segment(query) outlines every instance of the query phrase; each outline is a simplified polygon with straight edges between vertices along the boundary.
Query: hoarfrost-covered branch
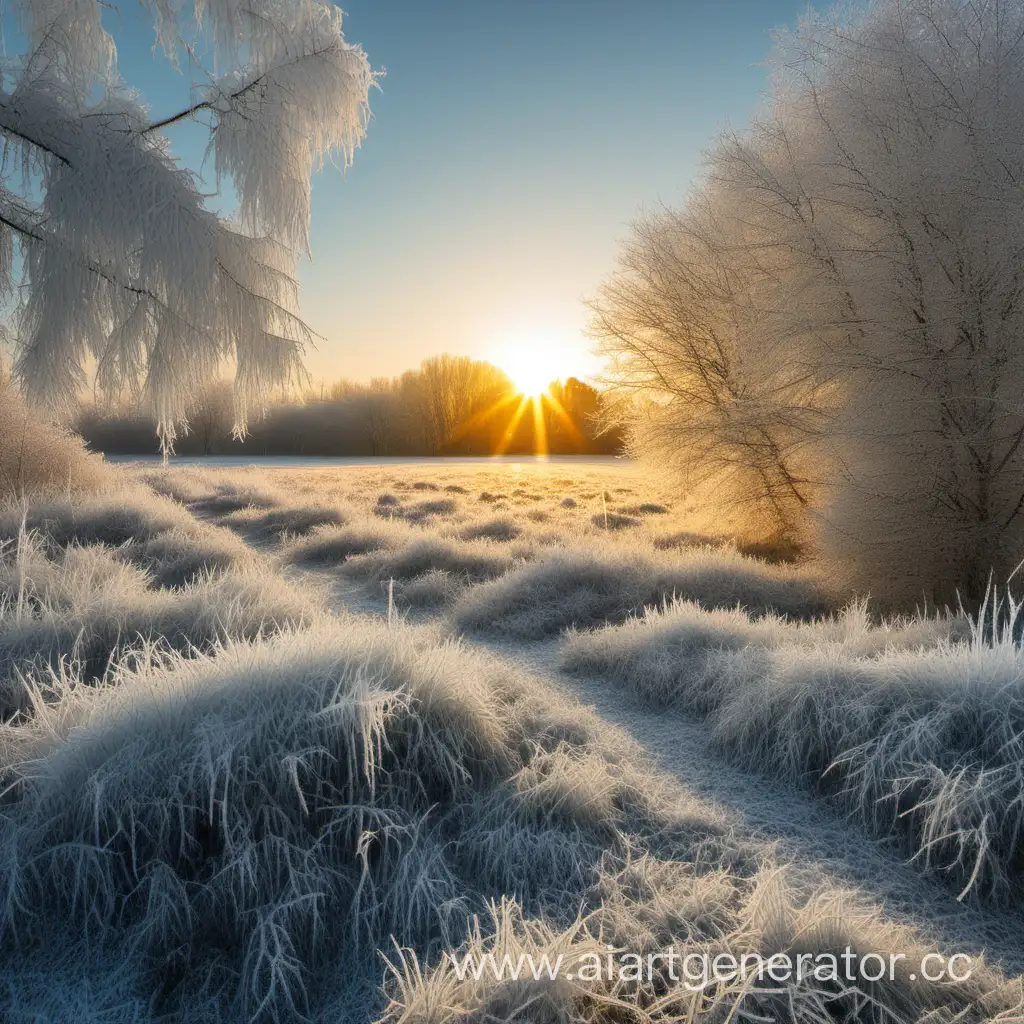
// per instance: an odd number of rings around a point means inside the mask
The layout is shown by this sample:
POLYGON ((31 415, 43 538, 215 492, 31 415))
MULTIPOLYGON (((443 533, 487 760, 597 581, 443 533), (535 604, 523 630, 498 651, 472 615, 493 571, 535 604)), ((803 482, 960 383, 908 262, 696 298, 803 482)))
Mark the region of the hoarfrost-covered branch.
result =
POLYGON ((157 37, 170 60, 187 25, 201 25, 212 55, 228 71, 207 85, 201 98, 178 113, 155 121, 118 78, 114 43, 103 27, 103 6, 91 0, 25 0, 19 11, 28 45, 22 57, 6 63, 0 91, 0 288, 9 294, 18 282, 16 374, 32 399, 60 409, 73 403, 91 360, 100 390, 130 393, 153 406, 165 448, 184 423, 191 395, 226 362, 235 364, 236 425, 240 432, 273 387, 301 370, 301 353, 313 335, 299 317, 295 259, 309 248, 310 176, 330 157, 349 163, 366 129, 372 73, 363 51, 344 40, 339 9, 307 0, 212 0, 189 8, 173 0, 152 0, 157 37), (218 177, 229 179, 240 202, 235 224, 208 210, 194 175, 174 159, 165 130, 204 111, 209 114, 210 144, 218 177))

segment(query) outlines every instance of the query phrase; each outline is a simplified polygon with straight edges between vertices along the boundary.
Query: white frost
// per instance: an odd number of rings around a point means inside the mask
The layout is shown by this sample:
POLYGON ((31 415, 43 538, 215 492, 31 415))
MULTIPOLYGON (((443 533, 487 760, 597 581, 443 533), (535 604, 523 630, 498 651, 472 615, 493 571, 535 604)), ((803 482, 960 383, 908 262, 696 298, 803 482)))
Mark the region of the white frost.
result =
POLYGON ((222 72, 182 111, 155 119, 117 75, 115 47, 103 24, 103 7, 92 0, 26 0, 20 12, 27 44, 24 54, 4 63, 0 97, 3 163, 0 169, 0 291, 16 292, 17 373, 30 398, 59 408, 71 405, 85 378, 84 365, 94 360, 97 385, 106 392, 127 392, 153 406, 164 445, 172 444, 196 388, 226 362, 236 367, 236 417, 239 431, 274 386, 295 373, 311 333, 299 317, 295 257, 308 249, 310 174, 331 157, 347 165, 365 130, 373 75, 364 53, 344 40, 339 9, 305 0, 197 0, 194 7, 166 0, 150 2, 159 43, 172 61, 177 38, 200 31, 222 72), (208 210, 193 174, 171 156, 168 133, 187 117, 208 126, 217 177, 229 179, 240 202, 236 224, 208 210))

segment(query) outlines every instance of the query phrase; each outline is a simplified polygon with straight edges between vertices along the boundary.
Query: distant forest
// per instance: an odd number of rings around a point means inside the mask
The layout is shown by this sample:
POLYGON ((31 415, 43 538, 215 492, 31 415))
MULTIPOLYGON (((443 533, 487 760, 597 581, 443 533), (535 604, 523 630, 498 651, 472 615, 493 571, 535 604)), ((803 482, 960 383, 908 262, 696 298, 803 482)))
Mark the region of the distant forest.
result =
MULTIPOLYGON (((231 382, 218 380, 199 391, 188 418, 189 432, 175 442, 175 452, 182 455, 303 455, 307 456, 476 455, 546 452, 553 454, 617 454, 622 448, 622 436, 617 429, 602 429, 603 399, 595 388, 574 378, 552 383, 548 393, 537 401, 525 401, 506 374, 489 363, 442 354, 395 378, 376 378, 365 384, 342 380, 283 395, 262 417, 250 422, 250 432, 243 442, 232 437, 233 409, 231 382)), ((84 407, 75 426, 92 449, 110 454, 146 454, 158 451, 155 417, 128 406, 114 411, 91 405, 84 407)))

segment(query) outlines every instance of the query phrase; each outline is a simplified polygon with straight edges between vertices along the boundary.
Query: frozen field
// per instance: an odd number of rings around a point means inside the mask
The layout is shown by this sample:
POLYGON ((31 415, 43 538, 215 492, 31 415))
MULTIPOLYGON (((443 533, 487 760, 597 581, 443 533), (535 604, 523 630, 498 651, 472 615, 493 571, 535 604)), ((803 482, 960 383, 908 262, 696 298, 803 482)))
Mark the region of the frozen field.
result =
MULTIPOLYGON (((523 455, 502 456, 449 456, 309 457, 287 456, 174 456, 169 459, 169 467, 189 466, 199 468, 233 468, 248 467, 270 469, 289 469, 374 466, 428 465, 444 466, 453 465, 500 466, 530 465, 597 466, 632 465, 632 460, 610 456, 564 455, 531 456, 523 455)), ((105 455, 106 461, 122 464, 164 465, 161 455, 105 455)))
POLYGON ((545 463, 453 461, 99 467, 97 478, 6 506, 0 525, 0 705, 1 1019, 15 1020, 614 1021, 626 1020, 1007 1021, 1020 1019, 1024 926, 1021 916, 1021 653, 952 617, 876 622, 865 607, 830 592, 794 552, 689 530, 687 504, 628 463, 577 459, 545 463), (623 955, 869 953, 903 958, 891 979, 842 984, 808 977, 768 984, 734 980, 693 987, 661 967, 643 978, 458 978, 463 953, 562 955, 570 967, 611 946, 623 955), (964 954, 968 979, 925 980, 913 968, 928 954, 964 954))

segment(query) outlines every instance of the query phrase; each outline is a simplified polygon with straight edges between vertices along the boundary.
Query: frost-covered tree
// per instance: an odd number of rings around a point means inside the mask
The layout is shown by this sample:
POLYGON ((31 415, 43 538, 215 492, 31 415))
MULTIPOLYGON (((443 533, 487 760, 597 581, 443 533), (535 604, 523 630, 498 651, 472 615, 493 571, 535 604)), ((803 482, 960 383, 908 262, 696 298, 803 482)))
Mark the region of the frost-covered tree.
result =
POLYGON ((619 356, 619 382, 649 397, 647 423, 636 424, 637 444, 660 452, 674 444, 693 473, 744 480, 740 490, 761 509, 776 510, 779 495, 793 494, 782 518, 796 519, 845 582, 896 600, 978 598, 991 571, 1005 579, 1024 555, 1024 108, 1024 5, 1018 0, 880 0, 853 12, 811 15, 779 39, 772 100, 746 132, 725 134, 710 153, 705 181, 683 209, 646 225, 634 241, 625 269, 598 300, 595 330, 619 356))
POLYGON ((828 401, 820 377, 795 360, 773 296, 785 261, 746 236, 731 190, 721 186, 702 189, 682 211, 667 210, 639 224, 620 257, 620 266, 592 304, 592 330, 612 359, 612 380, 621 401, 610 405, 611 416, 623 415, 629 425, 629 448, 675 474, 687 491, 709 510, 710 525, 756 535, 799 532, 813 492, 812 444, 824 427, 822 408, 828 401))
POLYGON ((478 417, 492 411, 503 398, 508 398, 514 390, 507 376, 491 364, 464 356, 457 356, 446 353, 423 360, 417 371, 410 371, 403 375, 401 385, 403 401, 412 416, 414 430, 420 434, 428 452, 435 455, 464 440, 474 427, 479 429, 478 417))
POLYGON ((3 59, 0 83, 0 286, 7 295, 16 353, 16 374, 31 401, 67 407, 80 388, 88 365, 103 392, 132 392, 153 407, 163 444, 171 444, 198 388, 228 362, 235 367, 235 423, 243 431, 250 412, 262 405, 269 389, 300 368, 300 352, 311 337, 297 310, 296 257, 308 250, 310 175, 330 156, 349 161, 365 130, 373 74, 362 51, 344 40, 339 9, 313 0, 148 0, 158 51, 174 63, 185 48, 191 68, 210 65, 180 110, 151 111, 118 75, 115 45, 106 25, 119 12, 100 0, 23 0, 18 6, 23 52, 3 59), (171 132, 186 119, 207 126, 214 169, 238 197, 237 217, 231 222, 210 209, 196 176, 171 153, 171 132))

